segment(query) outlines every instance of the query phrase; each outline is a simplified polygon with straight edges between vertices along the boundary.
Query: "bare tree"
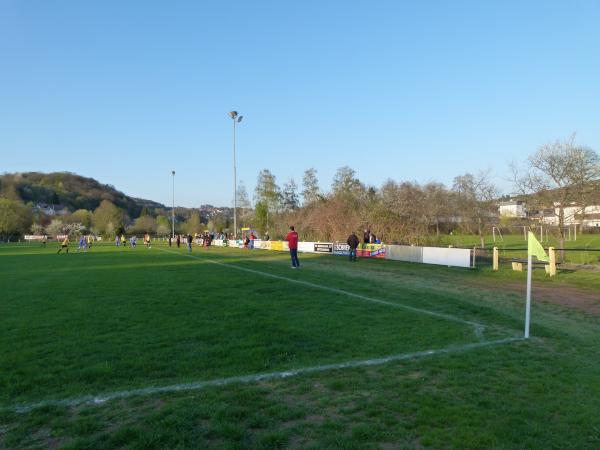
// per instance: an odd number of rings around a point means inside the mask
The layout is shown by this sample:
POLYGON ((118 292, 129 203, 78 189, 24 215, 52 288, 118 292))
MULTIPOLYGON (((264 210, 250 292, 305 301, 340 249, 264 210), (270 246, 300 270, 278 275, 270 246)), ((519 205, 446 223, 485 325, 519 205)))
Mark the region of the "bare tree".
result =
POLYGON ((450 197, 444 185, 440 183, 431 182, 424 186, 425 201, 424 214, 428 223, 435 226, 436 236, 439 236, 440 232, 440 221, 445 218, 450 214, 450 204, 449 199, 450 197))
POLYGON ((299 197, 297 191, 297 186, 294 180, 290 179, 289 181, 284 184, 283 189, 281 195, 281 201, 284 211, 292 211, 298 209, 299 205, 299 197))
MULTIPOLYGON (((246 188, 242 180, 238 183, 237 194, 237 201, 239 213, 239 218, 240 222, 239 226, 246 227, 250 225, 249 222, 252 215, 252 208, 246 188)), ((216 227, 217 222, 213 221, 216 227)))
POLYGON ((532 194, 531 200, 541 209, 551 209, 557 219, 560 246, 564 249, 565 231, 565 208, 575 205, 583 215, 588 200, 593 193, 594 181, 600 179, 600 158, 596 152, 588 147, 580 146, 575 144, 575 134, 564 140, 557 140, 552 143, 543 145, 533 154, 528 159, 526 172, 519 174, 518 169, 514 169, 516 186, 521 194, 532 194))
POLYGON ((478 234, 480 238, 481 248, 485 247, 484 231, 485 225, 489 223, 493 217, 492 209, 494 201, 498 194, 497 189, 490 180, 490 171, 484 171, 475 176, 469 173, 455 177, 453 188, 455 195, 457 209, 462 219, 476 225, 478 234))

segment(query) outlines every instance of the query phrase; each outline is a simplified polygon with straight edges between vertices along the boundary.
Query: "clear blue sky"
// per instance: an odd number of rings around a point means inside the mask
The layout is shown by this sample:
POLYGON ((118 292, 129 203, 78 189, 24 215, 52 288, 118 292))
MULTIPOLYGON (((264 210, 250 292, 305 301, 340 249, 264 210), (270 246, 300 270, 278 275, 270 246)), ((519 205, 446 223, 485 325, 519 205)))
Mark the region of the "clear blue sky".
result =
POLYGON ((491 169, 497 183, 508 192, 508 162, 523 160, 541 144, 577 131, 578 141, 600 151, 600 1, 373 1, 275 1, 269 2, 0 0, 0 172, 68 170, 112 184, 126 193, 170 204, 171 168, 176 169, 177 203, 184 206, 232 204, 232 135, 228 111, 235 108, 246 117, 238 129, 238 176, 252 194, 259 169, 270 168, 281 184, 292 176, 299 184, 305 168, 316 167, 323 189, 327 189, 338 166, 353 166, 362 182, 378 186, 387 179, 452 182, 454 175, 491 169))

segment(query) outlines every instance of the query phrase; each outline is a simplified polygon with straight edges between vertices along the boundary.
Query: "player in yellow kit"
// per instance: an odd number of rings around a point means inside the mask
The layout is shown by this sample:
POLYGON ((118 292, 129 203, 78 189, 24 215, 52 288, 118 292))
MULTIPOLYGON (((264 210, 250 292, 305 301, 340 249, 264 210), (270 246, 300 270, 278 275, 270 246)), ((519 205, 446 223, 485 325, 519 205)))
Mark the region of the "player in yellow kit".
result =
POLYGON ((69 238, 68 235, 67 235, 62 242, 61 246, 57 252, 57 254, 62 252, 61 251, 64 249, 65 249, 67 254, 69 251, 68 246, 69 242, 69 238))

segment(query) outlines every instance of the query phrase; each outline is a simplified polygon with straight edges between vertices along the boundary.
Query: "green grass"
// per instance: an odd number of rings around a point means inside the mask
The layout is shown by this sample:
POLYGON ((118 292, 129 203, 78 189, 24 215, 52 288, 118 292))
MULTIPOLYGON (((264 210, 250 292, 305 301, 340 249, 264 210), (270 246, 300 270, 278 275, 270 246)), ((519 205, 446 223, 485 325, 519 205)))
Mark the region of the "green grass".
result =
MULTIPOLYGON (((523 294, 513 287, 524 285, 524 274, 505 270, 495 274, 488 268, 469 270, 374 260, 351 264, 343 258, 301 254, 302 270, 290 270, 286 253, 195 247, 192 259, 181 249, 117 249, 110 245, 98 246, 86 254, 55 255, 53 247, 0 246, 0 448, 502 448, 598 448, 600 444, 600 362, 597 357, 599 317, 534 297, 532 340, 369 367, 327 371, 282 379, 124 398, 99 405, 46 406, 21 414, 11 410, 16 405, 157 386, 276 371, 462 345, 480 341, 470 325, 387 305, 372 303, 348 295, 232 268, 239 267, 346 291, 384 301, 432 311, 487 325, 483 339, 490 340, 523 333, 523 294)), ((600 301, 600 273, 590 271, 564 272, 552 280, 536 269, 533 285, 584 293, 600 301)))
MULTIPOLYGON (((600 265, 600 251, 590 251, 586 249, 600 250, 600 233, 592 234, 578 234, 577 240, 565 241, 564 246, 565 250, 565 262, 576 264, 587 264, 600 265)), ((521 233, 514 235, 503 235, 502 239, 497 235, 495 243, 491 234, 484 237, 485 247, 489 250, 495 246, 499 249, 501 257, 510 258, 526 258, 526 251, 527 243, 521 233)), ((479 237, 475 235, 448 235, 443 237, 442 242, 445 245, 452 245, 456 247, 471 248, 481 245, 479 237)), ((554 236, 548 235, 548 241, 544 240, 543 243, 544 248, 551 247, 560 248, 559 240, 554 236)))

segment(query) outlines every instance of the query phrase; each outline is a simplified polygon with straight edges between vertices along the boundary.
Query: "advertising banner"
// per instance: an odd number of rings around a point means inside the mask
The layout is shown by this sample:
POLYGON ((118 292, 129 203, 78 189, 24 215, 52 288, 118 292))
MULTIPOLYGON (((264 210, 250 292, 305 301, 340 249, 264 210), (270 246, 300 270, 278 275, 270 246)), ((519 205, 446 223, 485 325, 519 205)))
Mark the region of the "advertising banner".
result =
POLYGON ((345 256, 349 256, 349 245, 344 243, 334 243, 333 245, 332 252, 334 255, 345 256))
POLYGON ((298 242, 298 250, 299 252, 308 253, 312 253, 315 251, 314 248, 314 242, 298 242))
POLYGON ((285 251, 289 250, 288 243, 285 241, 271 241, 271 250, 284 251, 285 251))
POLYGON ((239 240, 229 240, 228 243, 229 245, 227 246, 234 248, 242 248, 243 246, 243 241, 238 239, 239 240))
POLYGON ((370 258, 385 258, 385 248, 383 244, 360 244, 357 250, 357 257, 370 258))
POLYGON ((331 243, 314 243, 314 250, 312 250, 316 253, 332 253, 333 251, 333 244, 331 243))

